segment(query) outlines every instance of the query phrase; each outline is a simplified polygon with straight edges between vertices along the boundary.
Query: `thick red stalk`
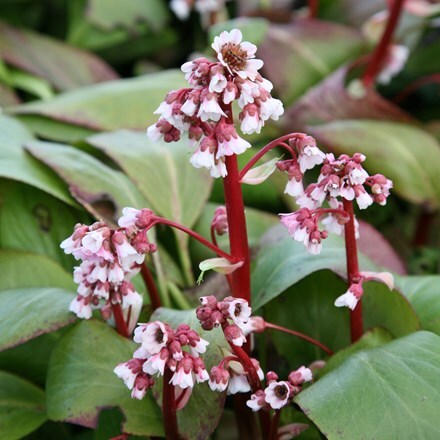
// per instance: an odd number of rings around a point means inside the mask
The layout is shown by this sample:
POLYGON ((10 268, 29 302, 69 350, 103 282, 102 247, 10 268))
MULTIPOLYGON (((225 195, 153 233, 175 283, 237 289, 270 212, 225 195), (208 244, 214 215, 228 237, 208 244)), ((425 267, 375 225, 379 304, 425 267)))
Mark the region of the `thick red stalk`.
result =
POLYGON ((112 304, 112 309, 117 331, 120 335, 124 337, 129 338, 130 336, 127 326, 127 324, 124 318, 121 306, 120 304, 112 304))
POLYGON ((270 430, 269 439, 270 440, 277 440, 278 436, 278 428, 280 417, 281 409, 277 410, 275 410, 274 416, 273 416, 270 430))
POLYGON ((243 265, 235 270, 231 275, 231 288, 233 296, 245 299, 249 304, 251 303, 250 288, 250 261, 247 232, 245 214, 237 160, 236 155, 227 156, 225 161, 228 175, 223 179, 224 184, 225 204, 227 213, 230 248, 230 254, 235 261, 243 261, 243 265))
POLYGON ((308 0, 309 12, 309 18, 312 19, 317 17, 319 4, 319 0, 308 0))
POLYGON ((164 420, 165 437, 169 440, 177 440, 180 438, 178 430, 176 411, 176 407, 175 392, 174 386, 169 383, 174 373, 167 367, 165 367, 163 382, 162 409, 164 420))
POLYGON ((144 282, 146 286, 150 301, 153 311, 160 307, 161 307, 161 302, 156 285, 150 270, 149 269, 145 262, 144 264, 141 265, 141 274, 144 282))
MULTIPOLYGON (((345 199, 343 199, 343 209, 349 214, 350 220, 344 225, 345 237, 345 241, 347 264, 347 272, 348 286, 354 283, 359 276, 359 269, 356 238, 355 234, 354 211, 353 206, 353 202, 345 199)), ((362 302, 360 298, 354 310, 350 311, 350 318, 351 338, 352 342, 356 342, 363 334, 362 302)))
POLYGON ((316 340, 306 335, 299 332, 297 332, 275 324, 267 322, 265 322, 265 327, 268 328, 281 331, 292 335, 307 341, 318 347, 324 351, 329 355, 333 355, 333 354, 332 350, 331 350, 323 344, 316 340))
POLYGON ((194 231, 176 222, 160 217, 155 216, 153 223, 149 226, 151 227, 157 224, 163 224, 174 228, 182 231, 194 238, 202 244, 210 249, 219 256, 224 258, 235 263, 241 260, 235 258, 224 251, 194 231))
POLYGON ((389 46, 394 32, 397 25, 402 8, 405 0, 394 0, 391 6, 387 23, 383 34, 371 57, 363 76, 362 81, 365 87, 370 87, 374 82, 376 77, 380 71, 387 56, 389 46))

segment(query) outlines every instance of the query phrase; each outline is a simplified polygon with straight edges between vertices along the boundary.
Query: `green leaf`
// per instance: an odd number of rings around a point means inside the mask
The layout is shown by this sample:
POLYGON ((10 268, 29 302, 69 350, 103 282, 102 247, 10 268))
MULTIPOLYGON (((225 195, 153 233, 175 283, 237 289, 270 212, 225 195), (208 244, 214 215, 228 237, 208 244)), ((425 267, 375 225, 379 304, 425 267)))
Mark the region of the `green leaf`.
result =
POLYGON ((31 103, 8 109, 13 115, 37 115, 99 131, 108 131, 124 128, 137 129, 141 130, 156 122, 157 118, 153 113, 170 90, 185 86, 186 82, 182 71, 170 70, 135 78, 113 81, 89 86, 61 94, 51 100, 31 103))
POLYGON ((136 344, 120 336, 106 324, 93 320, 81 322, 64 335, 59 341, 53 352, 50 362, 46 388, 48 415, 51 420, 69 422, 96 429, 100 408, 119 407, 125 416, 125 421, 123 425, 123 432, 136 435, 159 436, 163 435, 163 430, 160 411, 150 394, 140 401, 131 398, 130 392, 119 378, 112 372, 117 364, 126 361, 132 357, 136 344))
POLYGON ((396 278, 396 286, 401 290, 411 303, 420 318, 422 328, 440 335, 440 276, 404 276, 396 278))
POLYGON ((71 255, 66 255, 60 247, 60 242, 72 233, 74 225, 79 222, 88 223, 89 218, 86 214, 75 209, 35 188, 18 182, 8 181, 0 185, 0 195, 3 201, 2 208, 0 212, 0 246, 4 248, 29 251, 48 256, 59 262, 70 271, 74 261, 71 255))
POLYGON ((322 142, 333 147, 335 152, 350 154, 360 151, 368 157, 364 165, 370 173, 381 173, 394 182, 394 191, 402 197, 414 203, 427 205, 434 209, 440 207, 440 179, 438 179, 438 168, 440 164, 440 146, 434 137, 419 128, 399 123, 368 120, 346 120, 344 121, 337 121, 311 128, 309 131, 322 142))
POLYGON ((356 58, 364 49, 364 43, 359 33, 347 27, 333 23, 319 21, 299 20, 291 24, 283 25, 278 24, 271 26, 262 45, 258 49, 257 56, 262 58, 265 63, 263 68, 264 74, 274 84, 285 104, 290 104, 307 90, 329 74, 346 61, 356 58))
POLYGON ((44 393, 41 389, 22 379, 12 374, 0 371, 0 432, 3 439, 8 440, 17 440, 22 438, 36 429, 47 420, 45 409, 45 398, 44 393))
MULTIPOLYGON (((280 227, 277 231, 279 235, 279 242, 263 247, 258 253, 252 275, 252 302, 254 310, 256 310, 277 296, 282 292, 309 274, 322 269, 329 269, 341 276, 345 276, 346 270, 345 249, 343 240, 339 236, 331 235, 324 241, 321 254, 317 255, 312 255, 307 252, 303 244, 295 241, 287 235, 286 231, 280 227)), ((377 267, 360 254, 360 268, 364 271, 376 271, 377 267)))
POLYGON ((318 370, 317 374, 314 375, 314 379, 319 378, 338 367, 349 357, 362 350, 369 349, 381 346, 394 340, 391 334, 382 328, 373 328, 372 330, 367 332, 355 343, 344 349, 334 354, 328 361, 322 369, 318 370))
POLYGON ((0 116, 0 176, 30 184, 52 195, 69 204, 74 204, 67 190, 61 180, 43 165, 26 153, 23 146, 25 143, 33 140, 31 133, 19 122, 15 119, 8 117, 0 116))
POLYGON ((56 287, 62 289, 75 290, 75 285, 73 282, 72 274, 66 271, 58 264, 49 258, 45 256, 23 251, 0 249, 0 272, 2 275, 0 278, 0 291, 20 288, 33 287, 56 287))
POLYGON ((10 80, 10 84, 15 88, 20 89, 29 93, 35 96, 39 99, 49 99, 53 97, 54 93, 49 83, 45 80, 30 74, 20 71, 15 71, 11 70, 9 74, 10 80))
POLYGON ((126 0, 122 3, 118 0, 88 0, 86 16, 91 23, 104 30, 108 31, 118 27, 130 29, 135 25, 144 21, 156 29, 163 27, 165 24, 169 15, 168 11, 164 3, 159 0, 149 0, 148 3, 143 0, 126 0))
POLYGON ((23 343, 42 334, 52 332, 73 322, 76 318, 74 314, 68 310, 70 303, 74 297, 74 294, 65 290, 57 288, 21 288, 19 289, 0 291, 0 351, 23 343))
MULTIPOLYGON (((183 409, 177 412, 179 431, 185 438, 190 439, 198 438, 203 439, 208 438, 214 430, 218 423, 222 414, 225 398, 225 393, 212 392, 209 388, 207 382, 195 385, 188 403, 183 409)), ((209 331, 202 330, 195 314, 195 310, 179 311, 171 309, 159 308, 152 315, 151 320, 160 320, 168 323, 174 328, 183 323, 187 324, 199 334, 204 339, 210 342, 206 354, 202 355, 207 370, 210 371, 211 367, 218 363, 222 359, 221 348, 230 348, 220 328, 209 331)), ((161 394, 161 389, 158 389, 158 394, 161 394)))
POLYGON ((440 377, 438 373, 440 366, 440 338, 436 335, 426 332, 418 332, 377 348, 359 352, 350 357, 338 367, 296 397, 295 401, 326 437, 330 440, 358 439, 363 438, 394 439, 417 439, 436 438, 440 436, 440 426, 438 422, 438 410, 440 402, 440 377))
POLYGON ((0 53, 5 62, 36 76, 45 79, 57 89, 62 91, 73 89, 98 82, 116 79, 117 75, 112 68, 93 54, 40 34, 22 29, 15 28, 5 23, 0 23, 0 53))
POLYGON ((41 160, 55 171, 66 181, 73 196, 91 212, 98 217, 102 215, 107 218, 111 218, 120 214, 124 206, 131 206, 142 209, 146 204, 145 200, 132 182, 121 172, 113 169, 91 156, 76 148, 60 144, 36 141, 27 144, 26 148, 33 156, 41 160), (105 202, 111 202, 109 207, 105 202))

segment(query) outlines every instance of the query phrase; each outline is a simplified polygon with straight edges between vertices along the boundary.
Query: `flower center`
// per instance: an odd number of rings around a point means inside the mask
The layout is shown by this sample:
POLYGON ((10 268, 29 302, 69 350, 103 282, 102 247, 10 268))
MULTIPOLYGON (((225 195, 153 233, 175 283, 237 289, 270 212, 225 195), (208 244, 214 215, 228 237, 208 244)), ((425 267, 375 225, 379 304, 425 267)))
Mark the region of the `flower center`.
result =
POLYGON ((164 335, 163 331, 159 328, 158 328, 155 335, 155 341, 159 344, 163 343, 164 335))
POLYGON ((240 304, 236 304, 234 312, 234 314, 236 317, 240 316, 241 312, 241 306, 240 304))
POLYGON ((279 385, 274 388, 274 392, 277 398, 283 400, 287 397, 288 391, 286 386, 283 385, 279 385))
POLYGON ((228 43, 223 46, 221 51, 223 59, 228 66, 236 70, 244 70, 246 64, 247 58, 247 52, 241 49, 239 45, 228 43))

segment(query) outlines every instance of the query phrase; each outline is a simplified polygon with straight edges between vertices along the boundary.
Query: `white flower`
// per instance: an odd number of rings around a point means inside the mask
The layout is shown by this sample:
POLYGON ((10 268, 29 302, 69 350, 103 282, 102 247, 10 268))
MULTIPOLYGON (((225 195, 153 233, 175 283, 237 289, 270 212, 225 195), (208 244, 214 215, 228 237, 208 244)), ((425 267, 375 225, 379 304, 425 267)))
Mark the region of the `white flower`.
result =
POLYGON ((299 156, 298 160, 300 167, 301 172, 304 173, 306 170, 311 169, 316 165, 321 164, 324 160, 326 156, 317 146, 306 145, 303 150, 299 156))
POLYGON ((218 103, 217 99, 217 95, 212 93, 207 93, 204 97, 201 102, 197 116, 204 122, 211 120, 216 122, 220 120, 221 116, 226 116, 226 115, 218 103))
POLYGON ((101 281, 103 283, 107 281, 108 277, 108 265, 106 262, 102 262, 99 264, 95 264, 93 269, 89 275, 87 277, 87 281, 91 283, 93 283, 97 281, 101 281))
POLYGON ((228 309, 229 316, 238 327, 247 322, 250 318, 252 310, 247 301, 243 299, 237 298, 232 299, 234 300, 224 301, 228 305, 228 309))
POLYGON ((234 130, 236 136, 232 135, 219 138, 222 140, 219 140, 217 153, 216 155, 216 159, 226 156, 230 156, 234 154, 238 155, 241 154, 249 148, 251 147, 251 144, 244 139, 239 136, 234 130))
POLYGON ((211 153, 209 149, 204 150, 203 152, 200 148, 191 156, 190 161, 190 163, 196 168, 201 168, 203 167, 209 169, 215 167, 215 160, 214 153, 211 153))
POLYGON ((265 395, 264 391, 260 390, 256 393, 251 395, 250 399, 246 403, 248 407, 252 409, 254 412, 258 411, 266 405, 265 399, 265 395))
POLYGON ((123 215, 119 218, 118 223, 120 227, 126 228, 133 227, 135 226, 141 211, 137 209, 129 207, 125 207, 121 210, 123 215))
POLYGON ((316 238, 309 235, 307 235, 304 240, 304 244, 308 252, 313 255, 319 255, 322 249, 322 245, 321 240, 316 238))
POLYGON ((159 375, 163 375, 165 366, 168 360, 168 355, 161 352, 154 355, 147 359, 147 360, 143 365, 143 371, 148 374, 153 375, 157 374, 159 375))
POLYGON ((284 113, 284 109, 283 105, 281 101, 277 99, 269 97, 266 101, 262 101, 260 107, 260 116, 263 121, 270 119, 277 121, 282 114, 284 113))
POLYGON ((339 223, 338 218, 336 215, 330 214, 322 220, 322 223, 328 231, 336 234, 337 235, 342 235, 344 231, 344 225, 339 223))
POLYGON ((124 279, 125 278, 123 269, 116 263, 112 263, 108 269, 108 274, 107 278, 108 282, 116 284, 121 284, 124 279))
POLYGON ((246 106, 243 112, 244 115, 241 122, 241 131, 245 134, 260 133, 261 129, 263 125, 263 121, 260 119, 258 111, 255 105, 253 108, 248 111, 246 106))
POLYGON ((134 247, 130 244, 126 236, 123 232, 116 232, 113 237, 112 241, 117 253, 119 263, 124 270, 129 270, 135 264, 141 264, 144 260, 145 256, 138 253, 134 247))
POLYGON ((362 185, 366 180, 369 176, 367 172, 361 167, 359 168, 354 168, 349 172, 349 176, 351 184, 354 185, 362 185))
POLYGON ((129 288, 127 294, 122 295, 122 308, 125 309, 131 306, 132 306, 136 308, 142 305, 142 297, 138 292, 133 289, 129 288))
POLYGON ((184 113, 189 116, 193 116, 198 106, 198 102, 197 104, 193 99, 187 99, 180 109, 182 113, 184 113))
MULTIPOLYGON (((222 93, 225 88, 226 88, 227 84, 227 80, 223 73, 217 69, 216 69, 215 73, 211 75, 211 79, 209 85, 209 92, 214 93, 222 93)), ((211 73, 212 71, 214 69, 211 69, 211 73)))
POLYGON ((236 374, 232 374, 229 381, 227 390, 227 394, 229 395, 238 393, 242 393, 249 392, 251 389, 250 385, 246 377, 246 375, 236 374))
POLYGON ((365 209, 370 206, 373 202, 373 200, 371 196, 364 190, 365 191, 360 191, 358 195, 356 197, 356 201, 360 209, 365 209))
POLYGON ((227 68, 231 74, 236 74, 243 78, 247 78, 248 77, 253 80, 257 75, 259 69, 263 66, 263 62, 259 59, 255 59, 256 46, 248 42, 242 42, 242 34, 239 29, 234 29, 230 32, 225 31, 215 38, 212 47, 217 53, 217 57, 221 64, 227 68))
POLYGON ((340 296, 336 299, 334 305, 337 307, 343 307, 345 306, 353 310, 356 306, 358 302, 358 298, 349 290, 347 292, 340 296))
POLYGON ((210 173, 211 177, 215 178, 224 177, 227 175, 227 169, 225 164, 222 160, 218 160, 217 162, 216 160, 215 166, 211 168, 210 173))
POLYGON ((92 315, 92 310, 91 306, 89 302, 85 303, 85 299, 77 296, 74 300, 70 303, 69 310, 70 311, 74 313, 78 316, 78 318, 90 319, 92 315))
POLYGON ((139 326, 135 331, 134 341, 142 344, 142 347, 146 350, 151 354, 156 354, 160 352, 163 347, 167 344, 169 338, 168 331, 164 324, 159 321, 155 321, 139 326))
POLYGON ((274 381, 269 384, 269 386, 264 390, 265 394, 265 401, 274 409, 280 409, 288 403, 290 395, 290 387, 288 382, 282 381, 278 382, 274 381))
POLYGON ((174 374, 173 375, 170 382, 171 383, 175 386, 180 386, 180 388, 185 389, 189 387, 191 388, 194 386, 194 382, 192 369, 188 369, 182 366, 183 367, 178 368, 174 374))
POLYGON ((133 359, 127 362, 118 364, 115 368, 114 372, 117 376, 123 380, 128 389, 132 389, 134 385, 136 377, 140 371, 140 361, 133 359))
POLYGON ((301 196, 304 192, 302 180, 298 181, 294 178, 290 179, 286 185, 284 193, 286 193, 292 197, 296 197, 301 196))
POLYGON ((201 338, 200 337, 198 341, 193 341, 193 342, 190 346, 191 351, 194 355, 194 352, 200 354, 204 353, 206 352, 206 348, 209 344, 209 342, 201 338))
POLYGON ((154 125, 149 126, 147 130, 147 135, 149 138, 150 139, 155 142, 159 141, 163 136, 163 134, 157 124, 152 124, 154 125))
POLYGON ((409 50, 406 46, 400 45, 391 45, 389 48, 389 52, 384 66, 383 68, 377 77, 377 82, 384 84, 388 84, 391 80, 391 78, 397 75, 404 67, 409 55, 409 50))
POLYGON ((185 20, 189 17, 190 11, 190 6, 188 0, 171 0, 170 4, 169 5, 170 8, 180 20, 185 20))

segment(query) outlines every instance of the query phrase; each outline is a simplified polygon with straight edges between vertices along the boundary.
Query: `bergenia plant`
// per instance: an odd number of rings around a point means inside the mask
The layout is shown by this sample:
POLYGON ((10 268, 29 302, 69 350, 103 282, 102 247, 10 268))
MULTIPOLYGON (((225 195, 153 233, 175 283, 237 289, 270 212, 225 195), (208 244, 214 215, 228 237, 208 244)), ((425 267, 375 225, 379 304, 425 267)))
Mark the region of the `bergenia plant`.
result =
MULTIPOLYGON (((72 235, 61 244, 62 248, 82 263, 73 272, 78 294, 69 309, 80 318, 89 319, 96 308, 122 336, 130 338, 139 315, 142 300, 130 279, 140 271, 145 282, 153 309, 161 304, 151 272, 145 263, 145 256, 158 250, 148 237, 149 230, 158 225, 165 225, 183 231, 212 251, 216 257, 200 263, 202 270, 215 269, 226 275, 229 294, 222 297, 216 291, 200 298, 200 306, 193 312, 200 324, 195 327, 185 323, 175 326, 160 320, 137 324, 133 339, 139 345, 130 360, 122 359, 113 371, 126 385, 134 399, 143 399, 160 376, 162 383, 161 395, 165 434, 168 439, 180 439, 176 414, 187 405, 194 387, 203 387, 203 393, 224 393, 235 396, 237 409, 248 423, 253 423, 252 412, 258 412, 261 436, 265 439, 293 438, 308 427, 297 423, 279 427, 281 413, 314 377, 310 366, 292 364, 287 371, 263 371, 253 346, 253 335, 270 329, 284 332, 315 345, 331 357, 332 350, 309 336, 267 321, 262 316, 251 316, 250 256, 242 191, 242 184, 261 184, 277 169, 287 175, 286 193, 295 199, 298 210, 280 214, 280 221, 293 239, 302 243, 310 254, 319 254, 329 233, 345 236, 348 290, 336 299, 335 306, 350 308, 352 342, 358 340, 364 332, 362 317, 363 283, 369 280, 381 281, 392 288, 392 275, 385 273, 364 272, 359 266, 356 240, 360 233, 354 213, 354 201, 361 210, 373 204, 385 205, 393 183, 381 174, 370 176, 363 166, 366 157, 360 153, 339 156, 321 151, 312 137, 304 133, 291 133, 274 140, 259 150, 240 171, 236 158, 252 146, 243 136, 260 132, 269 120, 277 121, 283 113, 283 103, 271 95, 273 85, 258 72, 264 64, 256 55, 256 46, 243 40, 238 28, 215 37, 212 46, 215 58, 197 58, 181 66, 189 87, 170 91, 156 111, 159 120, 148 129, 148 136, 155 141, 162 139, 168 144, 185 136, 191 149, 190 163, 195 167, 208 169, 212 177, 223 180, 225 206, 217 207, 211 225, 211 240, 176 222, 157 215, 149 209, 124 208, 116 229, 100 221, 90 226, 77 225, 72 235), (285 158, 255 166, 261 158, 275 148, 284 150, 285 158), (222 333, 223 346, 214 346, 204 339, 213 331, 222 333), (229 252, 218 246, 216 236, 227 235, 229 239, 229 252), (208 371, 204 356, 211 352, 218 357, 208 371), (318 180, 312 183, 307 173, 319 167, 318 180), (234 108, 239 108, 239 114, 234 116, 234 108), (244 393, 245 399, 236 398, 244 393)), ((172 1, 176 9, 183 2, 172 1)))

